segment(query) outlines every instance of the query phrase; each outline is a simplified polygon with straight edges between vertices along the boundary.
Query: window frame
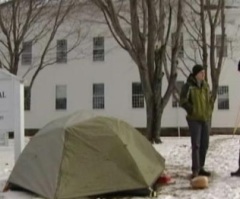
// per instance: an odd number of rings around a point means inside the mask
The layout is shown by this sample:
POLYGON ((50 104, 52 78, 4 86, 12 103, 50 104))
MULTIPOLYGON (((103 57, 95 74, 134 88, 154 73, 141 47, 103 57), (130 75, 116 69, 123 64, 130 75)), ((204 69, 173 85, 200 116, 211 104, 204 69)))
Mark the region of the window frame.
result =
MULTIPOLYGON (((176 108, 179 107, 179 100, 175 99, 174 94, 178 93, 177 92, 174 88, 174 90, 172 94, 172 108, 176 108)), ((184 84, 184 81, 179 80, 181 81, 176 81, 176 88, 180 93, 181 91, 181 90, 184 84)))
POLYGON ((101 61, 105 61, 105 41, 104 37, 97 36, 99 37, 93 37, 93 61, 96 62, 101 61))
POLYGON ((145 107, 144 100, 144 95, 141 82, 132 82, 132 108, 135 109, 140 109, 145 107))
POLYGON ((68 62, 68 52, 67 52, 68 50, 67 39, 60 39, 55 42, 57 42, 56 51, 56 63, 60 64, 64 64, 68 62), (63 42, 62 44, 60 43, 63 42))
POLYGON ((94 110, 99 109, 105 109, 105 87, 104 83, 93 83, 92 88, 92 107, 94 110), (96 88, 99 87, 101 88, 96 88))
POLYGON ((22 46, 21 61, 21 65, 31 65, 32 63, 32 41, 30 40, 28 41, 23 41, 22 46))
POLYGON ((31 90, 29 86, 24 86, 24 110, 26 111, 30 111, 31 109, 31 90), (28 95, 28 100, 27 98, 28 95))
POLYGON ((67 85, 56 85, 55 90, 55 110, 67 110, 67 85), (66 96, 62 97, 58 97, 58 95, 63 95, 62 93, 60 94, 57 92, 61 92, 57 90, 60 89, 62 89, 65 88, 65 91, 61 91, 62 92, 66 93, 64 94, 66 96))
MULTIPOLYGON (((222 35, 221 34, 217 34, 216 37, 216 56, 219 57, 220 55, 221 43, 221 39, 222 35)), ((223 57, 228 57, 228 46, 227 35, 225 34, 224 46, 223 53, 223 57)))
MULTIPOLYGON (((182 31, 180 34, 179 43, 178 59, 179 58, 184 58, 184 35, 182 31)), ((175 45, 175 42, 176 32, 173 32, 171 35, 172 42, 171 46, 172 44, 172 49, 175 45)))
POLYGON ((229 90, 229 86, 225 85, 222 85, 218 87, 217 100, 218 98, 218 110, 229 110, 230 108, 229 90))

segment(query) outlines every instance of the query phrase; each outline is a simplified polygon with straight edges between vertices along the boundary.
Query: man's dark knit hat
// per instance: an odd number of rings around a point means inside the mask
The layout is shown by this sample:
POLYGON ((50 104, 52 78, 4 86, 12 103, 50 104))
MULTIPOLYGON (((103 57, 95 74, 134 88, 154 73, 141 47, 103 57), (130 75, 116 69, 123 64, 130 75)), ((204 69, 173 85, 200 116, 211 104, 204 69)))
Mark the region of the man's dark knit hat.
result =
POLYGON ((194 77, 195 76, 201 71, 205 69, 204 68, 202 65, 197 65, 199 64, 195 65, 192 69, 192 73, 194 77))

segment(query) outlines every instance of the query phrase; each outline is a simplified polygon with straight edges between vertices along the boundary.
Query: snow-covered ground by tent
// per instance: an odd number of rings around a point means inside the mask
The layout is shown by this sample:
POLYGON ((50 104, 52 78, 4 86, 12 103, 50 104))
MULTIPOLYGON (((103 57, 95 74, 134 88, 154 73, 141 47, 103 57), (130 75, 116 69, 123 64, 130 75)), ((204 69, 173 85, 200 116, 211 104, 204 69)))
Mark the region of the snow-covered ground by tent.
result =
MULTIPOLYGON (((192 190, 190 186, 189 179, 191 164, 191 156, 190 137, 171 137, 163 138, 163 144, 154 146, 166 159, 166 165, 167 171, 176 181, 176 183, 171 185, 160 187, 157 198, 160 199, 223 199, 240 199, 240 178, 236 178, 230 177, 230 172, 235 170, 238 166, 239 147, 240 147, 239 141, 240 137, 229 135, 227 136, 211 136, 209 149, 206 161, 206 169, 212 171, 213 175, 210 179, 209 188, 202 190, 192 190)), ((9 146, 4 147, 0 147, 0 189, 2 190, 14 164, 13 144, 13 140, 10 139, 9 146)), ((39 197, 22 192, 13 191, 3 192, 0 191, 0 199, 41 199, 39 197)), ((141 199, 136 197, 133 199, 141 199)), ((26 137, 26 144, 28 140, 26 137)))

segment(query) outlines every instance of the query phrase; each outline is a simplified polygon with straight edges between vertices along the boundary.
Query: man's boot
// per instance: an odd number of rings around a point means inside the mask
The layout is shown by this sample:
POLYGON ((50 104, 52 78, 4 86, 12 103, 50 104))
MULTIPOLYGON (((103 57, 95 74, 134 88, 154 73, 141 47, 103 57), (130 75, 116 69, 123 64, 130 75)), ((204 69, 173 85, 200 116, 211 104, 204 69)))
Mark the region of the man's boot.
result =
POLYGON ((191 179, 193 179, 198 176, 198 172, 193 172, 191 175, 191 179))
POLYGON ((240 177, 240 167, 237 171, 233 172, 231 172, 231 176, 235 177, 233 176, 237 177, 240 177))
POLYGON ((239 157, 238 161, 239 167, 237 171, 233 172, 231 172, 231 176, 233 176, 240 177, 240 149, 239 152, 239 157))
POLYGON ((211 176, 211 172, 206 171, 202 168, 199 172, 199 175, 202 176, 210 177, 211 176))

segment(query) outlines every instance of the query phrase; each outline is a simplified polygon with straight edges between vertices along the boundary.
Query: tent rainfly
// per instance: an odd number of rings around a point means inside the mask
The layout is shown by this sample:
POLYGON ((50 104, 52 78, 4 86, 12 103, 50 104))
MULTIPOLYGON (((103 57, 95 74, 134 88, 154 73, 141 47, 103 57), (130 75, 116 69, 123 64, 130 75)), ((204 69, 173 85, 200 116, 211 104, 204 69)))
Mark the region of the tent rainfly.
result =
POLYGON ((154 148, 149 141, 134 128, 125 122, 114 118, 104 117, 94 117, 83 121, 79 118, 79 114, 75 114, 52 121, 40 130, 30 141, 27 145, 16 163, 8 180, 9 187, 18 187, 32 192, 49 199, 71 199, 115 193, 127 192, 136 193, 140 190, 147 190, 154 184, 165 168, 165 160, 154 148))

